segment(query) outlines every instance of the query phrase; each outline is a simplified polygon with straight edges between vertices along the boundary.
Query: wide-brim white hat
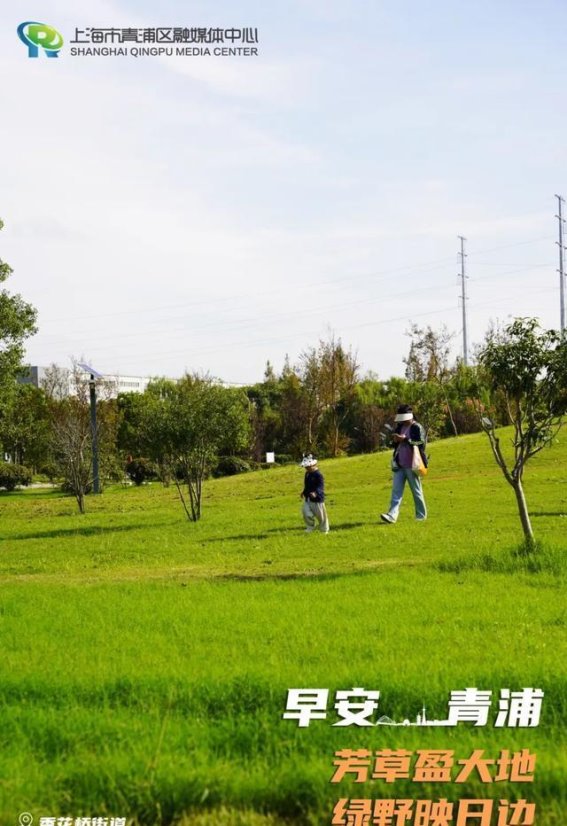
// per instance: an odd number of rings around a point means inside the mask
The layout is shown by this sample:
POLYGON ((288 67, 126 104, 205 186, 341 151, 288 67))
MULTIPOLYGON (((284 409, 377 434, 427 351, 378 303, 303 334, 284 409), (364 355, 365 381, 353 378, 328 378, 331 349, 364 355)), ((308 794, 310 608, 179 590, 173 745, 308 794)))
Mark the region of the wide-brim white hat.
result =
POLYGON ((397 423, 406 422, 413 420, 413 413, 400 413, 395 415, 395 419, 393 420, 397 423))

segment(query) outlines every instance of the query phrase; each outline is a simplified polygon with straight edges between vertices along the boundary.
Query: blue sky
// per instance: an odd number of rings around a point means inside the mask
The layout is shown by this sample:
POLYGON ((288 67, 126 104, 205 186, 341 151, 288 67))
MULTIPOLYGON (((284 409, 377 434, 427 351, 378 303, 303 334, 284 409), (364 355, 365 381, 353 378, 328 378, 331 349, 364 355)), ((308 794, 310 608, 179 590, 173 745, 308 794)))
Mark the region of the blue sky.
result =
POLYGON ((222 3, 136 2, 45 0, 40 4, 3 3, 0 12, 0 101, 0 214, 7 226, 0 236, 0 254, 16 270, 10 285, 38 307, 40 332, 28 345, 30 363, 67 363, 70 356, 85 356, 103 373, 180 375, 185 369, 207 370, 230 382, 258 381, 268 357, 279 369, 287 352, 292 360, 331 331, 356 350, 363 368, 385 377, 402 372, 410 323, 446 325, 455 333, 455 354, 460 350, 461 316, 458 299, 458 234, 467 236, 470 340, 479 342, 491 320, 534 314, 548 327, 559 323, 555 193, 567 194, 564 36, 567 6, 558 2, 339 2, 318 0, 222 3), (75 26, 170 26, 258 26, 259 57, 72 58, 67 51, 75 26), (28 59, 15 29, 24 18, 52 24, 68 40, 58 60, 28 59))

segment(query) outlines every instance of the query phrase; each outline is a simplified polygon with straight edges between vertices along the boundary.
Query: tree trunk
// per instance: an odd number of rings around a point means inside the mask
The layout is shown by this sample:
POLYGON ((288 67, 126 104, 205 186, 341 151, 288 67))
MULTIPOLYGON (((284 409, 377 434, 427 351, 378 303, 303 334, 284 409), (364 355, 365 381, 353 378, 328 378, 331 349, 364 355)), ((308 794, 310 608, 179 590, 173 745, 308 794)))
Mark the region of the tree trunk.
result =
POLYGON ((459 433, 454 419, 450 404, 449 403, 446 396, 446 399, 447 409, 451 425, 455 436, 458 437, 459 433))
POLYGON ((188 475, 186 481, 190 498, 191 516, 191 521, 195 522, 199 519, 196 503, 196 492, 193 481, 188 475))
POLYGON ((311 452, 312 438, 312 431, 313 421, 311 416, 309 416, 308 421, 308 430, 307 434, 308 448, 311 452))
POLYGON ((191 514, 187 506, 186 500, 183 492, 182 485, 175 474, 174 478, 179 497, 187 517, 189 521, 193 521, 191 514))
POLYGON ((332 448, 332 454, 333 458, 337 458, 339 451, 339 443, 340 433, 338 417, 335 410, 333 411, 332 424, 333 441, 332 448))
POLYGON ((528 511, 527 505, 522 485, 521 479, 515 479, 512 484, 515 493, 521 522, 526 543, 527 550, 533 550, 535 546, 535 540, 528 511))

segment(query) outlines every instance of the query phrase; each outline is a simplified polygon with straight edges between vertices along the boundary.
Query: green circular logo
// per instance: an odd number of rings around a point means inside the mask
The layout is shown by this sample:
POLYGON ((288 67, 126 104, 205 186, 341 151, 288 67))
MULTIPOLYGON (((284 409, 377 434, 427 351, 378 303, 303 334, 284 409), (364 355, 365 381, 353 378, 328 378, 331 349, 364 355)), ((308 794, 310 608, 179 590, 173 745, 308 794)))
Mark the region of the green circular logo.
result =
POLYGON ((58 54, 63 45, 64 41, 63 37, 59 31, 53 27, 47 24, 34 21, 28 21, 21 23, 18 27, 17 32, 20 39, 28 49, 28 57, 38 57, 40 50, 44 52, 47 57, 58 57, 58 54))

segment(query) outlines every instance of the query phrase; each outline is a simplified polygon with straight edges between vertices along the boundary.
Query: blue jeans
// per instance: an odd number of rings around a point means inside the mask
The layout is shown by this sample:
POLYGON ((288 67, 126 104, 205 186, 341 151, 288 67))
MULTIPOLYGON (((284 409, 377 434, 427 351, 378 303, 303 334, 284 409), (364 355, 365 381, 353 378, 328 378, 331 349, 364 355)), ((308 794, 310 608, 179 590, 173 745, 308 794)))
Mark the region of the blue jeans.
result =
POLYGON ((422 520, 427 518, 427 511, 422 488, 421 478, 415 474, 411 468, 400 468, 393 472, 393 482, 391 502, 388 513, 394 522, 397 520, 406 482, 407 481, 409 485, 414 499, 416 518, 422 520))

